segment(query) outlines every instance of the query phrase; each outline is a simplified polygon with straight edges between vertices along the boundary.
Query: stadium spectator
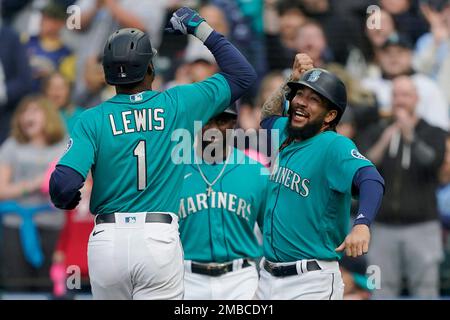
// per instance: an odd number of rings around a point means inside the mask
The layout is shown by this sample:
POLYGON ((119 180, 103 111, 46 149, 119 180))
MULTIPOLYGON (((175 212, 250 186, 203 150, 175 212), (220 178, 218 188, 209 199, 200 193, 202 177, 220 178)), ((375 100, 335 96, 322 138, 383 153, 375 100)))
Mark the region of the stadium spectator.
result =
POLYGON ((186 84, 191 83, 192 82, 190 74, 190 65, 187 63, 183 63, 176 68, 174 76, 174 78, 165 83, 164 88, 167 89, 177 85, 186 84))
POLYGON ((376 11, 367 16, 364 27, 364 33, 363 44, 358 48, 353 50, 352 54, 347 62, 346 68, 352 75, 358 79, 362 79, 365 77, 375 75, 379 75, 379 70, 376 59, 379 51, 390 35, 396 32, 394 21, 391 15, 386 10, 379 10, 381 11, 376 11))
POLYGON ((375 12, 369 16, 368 15, 365 31, 365 33, 370 44, 371 49, 376 49, 381 48, 391 34, 395 32, 396 30, 394 21, 392 17, 388 12, 384 10, 380 10, 379 12, 375 12), (378 14, 379 14, 379 27, 373 24, 378 14))
POLYGON ((83 73, 85 86, 86 86, 84 95, 78 99, 79 101, 79 105, 85 108, 93 107, 106 100, 110 98, 115 94, 114 87, 107 84, 104 77, 104 73, 100 57, 91 56, 86 59, 83 73))
POLYGON ((6 26, 2 26, 0 20, 0 43, 3 43, 0 47, 0 145, 6 138, 9 131, 11 117, 18 101, 30 91, 31 87, 31 73, 25 49, 19 40, 18 36, 14 30, 6 26))
POLYGON ((55 2, 51 2, 41 10, 42 15, 39 34, 35 36, 30 37, 26 44, 27 51, 32 70, 32 88, 35 93, 41 90, 43 79, 55 71, 59 71, 72 79, 74 78, 74 57, 69 49, 63 43, 61 36, 61 32, 65 25, 66 13, 65 8, 55 2))
POLYGON ((59 5, 65 9, 69 6, 73 4, 76 0, 1 0, 1 11, 5 24, 15 29, 20 35, 27 36, 36 36, 39 32, 41 19, 42 15, 41 11, 49 2, 53 2, 59 5))
POLYGON ((418 298, 437 298, 439 287, 439 266, 442 256, 442 248, 441 227, 439 222, 435 192, 438 186, 438 171, 444 159, 446 133, 439 128, 431 126, 416 113, 419 98, 415 83, 411 77, 402 76, 394 79, 392 98, 393 112, 391 121, 384 119, 367 132, 366 141, 368 148, 361 146, 361 150, 366 150, 367 157, 376 165, 386 182, 386 192, 381 209, 372 228, 372 240, 369 252, 369 263, 380 267, 381 275, 381 289, 375 290, 374 298, 396 298, 400 296, 403 276, 407 278, 408 289, 410 296, 418 298))
POLYGON ((415 83, 419 97, 419 101, 417 107, 417 113, 431 125, 438 126, 447 131, 449 127, 449 108, 444 95, 440 89, 434 81, 425 75, 415 72, 412 65, 412 44, 405 35, 396 33, 391 35, 384 44, 379 52, 378 59, 380 65, 381 75, 377 76, 374 75, 363 80, 362 83, 365 88, 374 92, 377 98, 379 105, 379 111, 381 115, 387 116, 391 113, 392 95, 392 79, 401 75, 410 75, 415 83))
POLYGON ((269 70, 280 70, 289 69, 292 65, 296 52, 296 40, 298 31, 306 20, 305 16, 297 6, 293 5, 288 6, 282 2, 278 4, 277 0, 266 0, 265 5, 264 17, 265 21, 264 26, 267 57, 269 70))
POLYGON ((295 51, 303 53, 308 54, 314 62, 314 67, 324 67, 325 65, 333 60, 333 54, 328 46, 328 43, 323 30, 320 24, 312 20, 310 20, 305 22, 302 26, 297 32, 297 36, 295 40, 295 51))
POLYGON ((351 23, 351 18, 347 15, 341 15, 337 13, 336 6, 339 6, 339 2, 327 0, 300 0, 301 7, 306 16, 313 19, 318 22, 323 29, 330 48, 333 54, 333 61, 345 65, 350 51, 354 47, 360 46, 362 42, 362 33, 354 32, 354 28, 351 23))
POLYGON ((421 16, 419 13, 419 10, 416 4, 420 1, 410 0, 380 0, 380 4, 383 9, 392 15, 396 26, 398 30, 398 32, 406 34, 410 37, 414 44, 420 36, 428 31, 428 27, 425 20, 421 16))
MULTIPOLYGON (((348 106, 349 106, 353 115, 355 128, 357 132, 361 133, 370 125, 378 121, 379 117, 378 112, 378 107, 375 95, 369 90, 363 88, 359 82, 354 78, 340 65, 335 63, 326 65, 326 69, 335 74, 343 81, 346 87, 347 91, 348 106)), ((354 137, 356 142, 358 137, 354 137)))
POLYGON ((425 34, 418 39, 415 50, 414 63, 415 69, 427 75, 436 81, 447 98, 447 103, 450 104, 450 3, 447 2, 445 6, 438 11, 428 5, 422 5, 422 11, 430 26, 431 32, 425 34))
MULTIPOLYGON (((20 206, 25 207, 46 204, 50 204, 48 198, 40 192, 41 185, 44 178, 44 174, 51 161, 62 154, 64 147, 63 138, 65 134, 63 125, 55 108, 45 98, 38 96, 27 96, 21 103, 13 115, 11 135, 0 148, 0 201, 10 200, 14 201, 20 206)), ((49 291, 51 287, 49 276, 49 269, 53 252, 60 229, 64 221, 64 216, 57 211, 48 209, 32 217, 32 222, 37 226, 44 259, 41 265, 33 266, 26 260, 20 239, 25 236, 20 230, 28 217, 15 214, 10 214, 3 216, 2 249, 2 274, 3 286, 6 290, 15 291, 49 291)))
POLYGON ((197 59, 191 62, 188 62, 189 66, 189 73, 190 79, 192 83, 202 81, 211 76, 215 73, 217 72, 218 68, 217 64, 215 62, 206 60, 207 59, 197 59))
POLYGON ((71 101, 71 86, 69 82, 62 74, 55 72, 48 76, 45 80, 43 84, 43 93, 54 106, 58 109, 66 127, 66 131, 70 134, 75 123, 79 115, 85 110, 78 106, 74 105, 71 101))
POLYGON ((229 33, 228 37, 230 40, 251 63, 258 75, 258 79, 248 95, 256 95, 257 87, 262 78, 267 71, 267 61, 264 41, 263 14, 263 0, 257 0, 233 1, 225 0, 209 0, 210 3, 222 9, 227 18, 229 27, 229 33))

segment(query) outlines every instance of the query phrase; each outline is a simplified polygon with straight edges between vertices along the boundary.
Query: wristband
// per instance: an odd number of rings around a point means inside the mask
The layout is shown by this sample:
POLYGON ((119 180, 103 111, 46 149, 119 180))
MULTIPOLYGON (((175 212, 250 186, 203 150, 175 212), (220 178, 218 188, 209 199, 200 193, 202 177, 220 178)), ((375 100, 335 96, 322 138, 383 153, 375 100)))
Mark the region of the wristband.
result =
POLYGON ((195 32, 195 36, 203 42, 207 41, 206 40, 209 36, 214 30, 208 23, 204 22, 202 22, 197 28, 195 32))

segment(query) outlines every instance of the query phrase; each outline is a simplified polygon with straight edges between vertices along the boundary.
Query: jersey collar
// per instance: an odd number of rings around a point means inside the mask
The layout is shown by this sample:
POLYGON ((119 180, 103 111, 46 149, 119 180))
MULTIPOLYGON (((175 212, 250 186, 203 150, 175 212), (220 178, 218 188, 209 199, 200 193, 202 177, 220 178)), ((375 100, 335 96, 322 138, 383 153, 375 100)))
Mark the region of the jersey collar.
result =
POLYGON ((125 103, 133 105, 134 104, 140 104, 145 102, 149 100, 159 94, 160 94, 160 92, 154 91, 145 91, 131 95, 127 94, 116 94, 115 96, 108 100, 108 102, 117 103, 125 103))

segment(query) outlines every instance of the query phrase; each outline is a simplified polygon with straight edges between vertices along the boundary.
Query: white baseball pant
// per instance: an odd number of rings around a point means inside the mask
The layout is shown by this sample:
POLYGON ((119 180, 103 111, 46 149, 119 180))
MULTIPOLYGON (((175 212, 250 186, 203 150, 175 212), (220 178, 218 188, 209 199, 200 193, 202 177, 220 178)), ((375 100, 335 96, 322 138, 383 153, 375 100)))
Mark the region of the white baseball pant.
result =
MULTIPOLYGON (((278 277, 274 276, 263 268, 264 258, 261 262, 260 278, 255 298, 259 300, 343 300, 344 285, 339 268, 338 261, 330 261, 316 260, 322 270, 310 271, 306 271, 306 264, 307 260, 300 260, 296 262, 297 275, 278 277)), ((272 263, 276 266, 289 265, 295 262, 287 263, 272 263)))
POLYGON ((118 299, 137 300, 150 299, 154 300, 167 299, 182 299, 184 294, 183 277, 184 272, 183 261, 183 253, 178 230, 178 217, 171 212, 172 223, 145 223, 146 213, 115 213, 115 223, 104 223, 95 225, 88 244, 88 264, 93 298, 99 300, 118 299))
POLYGON ((185 262, 185 274, 184 281, 185 291, 184 300, 249 300, 254 297, 258 284, 258 274, 254 262, 250 262, 251 266, 245 268, 241 268, 242 263, 242 259, 233 260, 234 267, 232 271, 219 276, 212 276, 194 273, 191 272, 191 261, 187 260, 185 262))

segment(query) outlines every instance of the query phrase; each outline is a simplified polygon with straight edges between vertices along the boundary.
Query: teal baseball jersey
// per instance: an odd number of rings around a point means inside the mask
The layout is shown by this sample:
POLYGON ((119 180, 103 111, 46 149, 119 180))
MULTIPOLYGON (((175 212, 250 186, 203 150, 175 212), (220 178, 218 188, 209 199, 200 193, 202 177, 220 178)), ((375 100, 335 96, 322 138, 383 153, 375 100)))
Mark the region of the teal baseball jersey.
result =
POLYGON ((163 92, 147 91, 133 95, 119 94, 99 105, 84 112, 75 125, 67 151, 61 159, 58 165, 65 165, 79 172, 85 179, 90 169, 94 180, 90 208, 93 214, 107 214, 117 212, 150 212, 159 211, 176 213, 178 209, 178 200, 182 185, 184 168, 183 164, 175 164, 172 158, 173 149, 181 141, 172 141, 172 132, 176 129, 186 129, 193 141, 194 121, 202 121, 204 125, 211 117, 223 111, 229 104, 231 95, 229 86, 223 75, 217 74, 202 82, 174 87, 163 92))
MULTIPOLYGON (((309 139, 299 142, 293 142, 279 152, 278 158, 279 162, 270 176, 268 199, 264 225, 264 255, 268 260, 276 262, 290 262, 305 259, 336 260, 342 256, 334 250, 344 241, 349 229, 352 183, 354 175, 359 168, 374 165, 360 154, 351 140, 333 131, 325 131, 309 139)), ((288 122, 288 117, 280 117, 274 122, 273 129, 279 129, 281 143, 288 137, 285 129, 288 122)))
POLYGON ((255 258, 262 256, 262 249, 258 242, 254 232, 256 222, 261 227, 263 223, 264 205, 266 198, 268 174, 263 174, 261 170, 268 173, 268 170, 258 163, 251 163, 249 158, 242 152, 233 148, 233 163, 223 164, 211 164, 205 163, 188 165, 186 169, 178 214, 180 235, 184 249, 185 259, 202 262, 223 262, 246 257, 255 258), (208 192, 209 186, 203 177, 201 172, 209 183, 216 181, 208 192))

